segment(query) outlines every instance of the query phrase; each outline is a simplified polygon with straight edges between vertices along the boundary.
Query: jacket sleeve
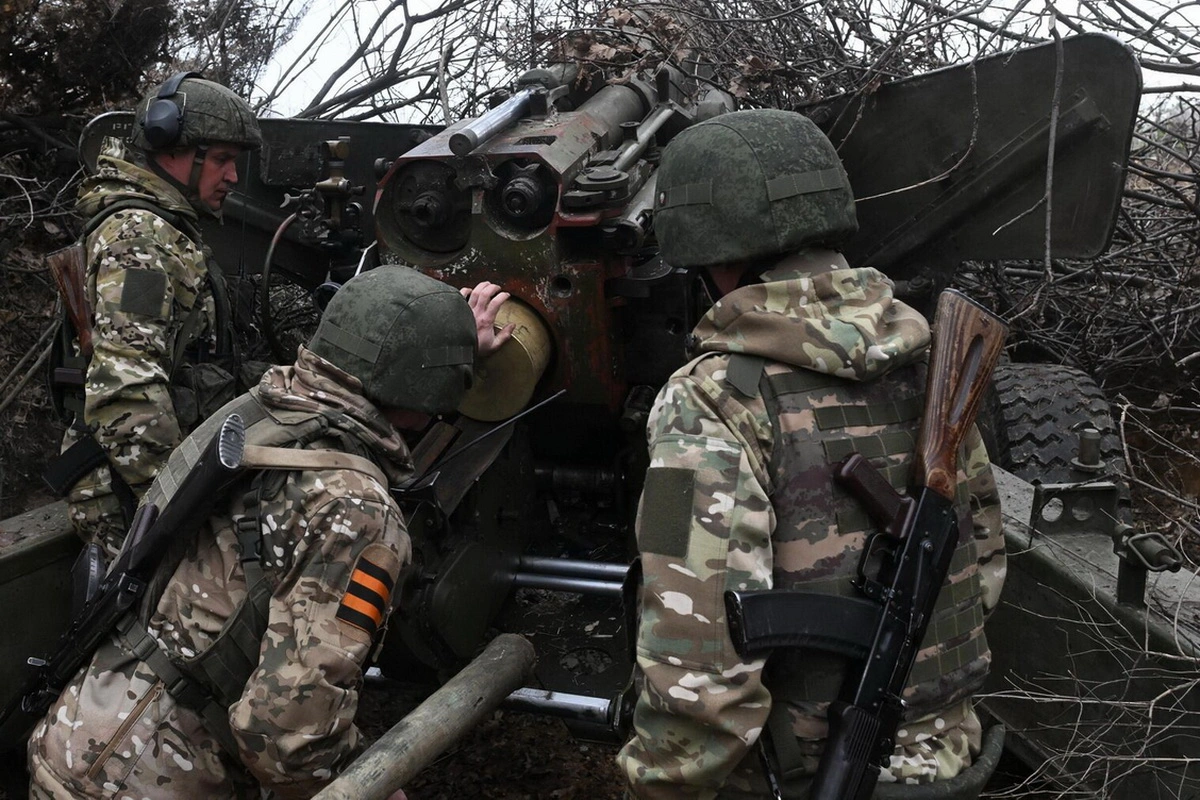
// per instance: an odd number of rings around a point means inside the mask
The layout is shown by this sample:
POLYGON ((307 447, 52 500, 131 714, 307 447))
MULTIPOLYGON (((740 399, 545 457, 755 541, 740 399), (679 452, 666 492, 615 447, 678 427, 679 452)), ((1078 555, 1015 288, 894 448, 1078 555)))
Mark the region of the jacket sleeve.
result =
POLYGON ((391 607, 391 592, 402 564, 410 558, 409 540, 397 508, 383 500, 352 497, 332 500, 308 516, 294 562, 270 601, 268 626, 257 667, 238 702, 230 708, 231 729, 239 743, 241 759, 262 786, 276 798, 308 798, 335 777, 360 748, 360 733, 353 721, 357 711, 364 664, 391 607))
MULTIPOLYGON (((170 276, 185 274, 184 265, 162 240, 153 236, 155 216, 144 211, 122 220, 118 214, 113 219, 121 224, 109 235, 96 238, 91 257, 96 260, 94 350, 86 378, 85 421, 94 427, 97 439, 124 480, 134 489, 144 489, 155 477, 182 436, 168 388, 172 337, 182 320, 177 319, 176 287, 170 276)), ((108 233, 110 225, 100 229, 108 233)))
POLYGON ((637 535, 643 571, 637 650, 640 689, 633 720, 634 735, 617 757, 634 796, 645 798, 711 798, 757 740, 770 708, 770 697, 761 680, 764 660, 742 661, 735 651, 727 630, 723 596, 726 589, 770 589, 773 560, 770 539, 775 520, 766 492, 751 463, 745 440, 727 425, 715 399, 693 381, 674 379, 665 387, 650 423, 651 459, 637 520, 637 535))

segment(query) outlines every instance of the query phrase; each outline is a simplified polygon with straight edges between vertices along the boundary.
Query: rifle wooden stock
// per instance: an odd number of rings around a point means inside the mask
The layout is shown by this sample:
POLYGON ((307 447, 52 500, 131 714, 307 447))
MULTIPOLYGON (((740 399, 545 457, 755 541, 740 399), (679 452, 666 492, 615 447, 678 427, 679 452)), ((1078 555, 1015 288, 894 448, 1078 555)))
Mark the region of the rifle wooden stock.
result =
POLYGON ((959 449, 973 423, 1007 335, 1007 326, 997 317, 958 291, 946 290, 940 295, 934 322, 935 335, 932 343, 926 390, 926 409, 915 451, 912 481, 914 486, 926 487, 950 501, 954 498, 957 482, 957 457, 959 449))
POLYGON ((84 249, 81 244, 77 243, 47 255, 46 262, 54 279, 68 316, 75 331, 77 340, 84 358, 90 358, 93 351, 92 326, 92 311, 85 292, 85 266, 84 249))

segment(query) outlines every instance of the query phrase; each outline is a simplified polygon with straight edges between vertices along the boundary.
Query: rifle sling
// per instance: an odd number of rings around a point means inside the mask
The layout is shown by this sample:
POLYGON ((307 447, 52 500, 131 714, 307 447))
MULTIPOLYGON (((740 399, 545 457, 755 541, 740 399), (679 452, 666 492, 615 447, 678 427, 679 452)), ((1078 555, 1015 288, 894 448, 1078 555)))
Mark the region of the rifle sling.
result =
POLYGON ((318 449, 312 450, 248 445, 244 447, 243 463, 247 468, 295 470, 301 471, 318 469, 345 470, 360 472, 372 477, 379 483, 386 488, 388 484, 387 478, 379 467, 372 461, 364 457, 333 450, 318 449))
POLYGON ((87 430, 81 438, 60 454, 50 459, 43 473, 43 479, 55 494, 60 497, 65 496, 78 481, 101 465, 108 465, 112 489, 121 506, 126 523, 131 521, 137 506, 137 499, 132 489, 109 460, 107 454, 91 431, 87 430))
POLYGON ((235 754, 239 752, 227 720, 227 709, 220 708, 211 694, 183 672, 161 648, 133 613, 128 613, 117 623, 116 637, 124 650, 132 655, 153 672, 164 685, 165 689, 179 704, 195 711, 204 719, 208 730, 228 753, 235 754), (224 724, 217 723, 224 718, 224 724))

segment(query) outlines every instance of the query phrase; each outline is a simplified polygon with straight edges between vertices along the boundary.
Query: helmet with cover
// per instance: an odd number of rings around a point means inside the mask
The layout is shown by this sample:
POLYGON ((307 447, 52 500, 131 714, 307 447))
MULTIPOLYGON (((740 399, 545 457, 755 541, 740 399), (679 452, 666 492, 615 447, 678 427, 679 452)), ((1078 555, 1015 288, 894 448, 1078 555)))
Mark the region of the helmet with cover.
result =
POLYGON ((351 278, 330 300, 308 349, 362 381, 365 396, 379 406, 432 414, 449 412, 458 407, 472 380, 477 337, 475 319, 467 303, 456 289, 408 267, 382 266, 351 278))
POLYGON ((182 73, 173 77, 144 97, 138 106, 132 138, 133 145, 148 152, 156 152, 206 146, 220 142, 238 145, 249 150, 261 149, 263 139, 258 121, 247 102, 225 86, 202 78, 196 73, 182 73))
POLYGON ((749 110, 722 115, 685 129, 665 147, 657 177, 654 226, 664 261, 678 267, 711 266, 779 255, 809 246, 835 246, 858 230, 853 195, 836 150, 816 125, 802 114, 776 110, 749 110))

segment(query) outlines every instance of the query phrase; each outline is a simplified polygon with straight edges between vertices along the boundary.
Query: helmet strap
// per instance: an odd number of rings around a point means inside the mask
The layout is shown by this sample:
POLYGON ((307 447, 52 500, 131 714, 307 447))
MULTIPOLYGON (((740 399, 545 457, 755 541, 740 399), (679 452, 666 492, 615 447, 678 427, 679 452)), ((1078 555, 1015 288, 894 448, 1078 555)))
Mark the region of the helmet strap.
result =
POLYGON ((199 179, 208 149, 208 145, 198 145, 194 155, 188 181, 186 185, 169 172, 158 162, 153 153, 147 153, 147 161, 152 172, 178 190, 188 202, 200 215, 221 219, 221 212, 212 210, 200 200, 199 191, 199 179))
POLYGON ((207 156, 209 145, 204 142, 196 146, 188 183, 184 190, 185 197, 201 216, 208 216, 220 220, 222 215, 220 210, 215 211, 202 201, 199 192, 199 186, 202 169, 207 156))
POLYGON ((208 144, 200 144, 196 146, 191 170, 187 186, 189 194, 199 195, 199 181, 203 166, 207 156, 208 148, 208 144))

